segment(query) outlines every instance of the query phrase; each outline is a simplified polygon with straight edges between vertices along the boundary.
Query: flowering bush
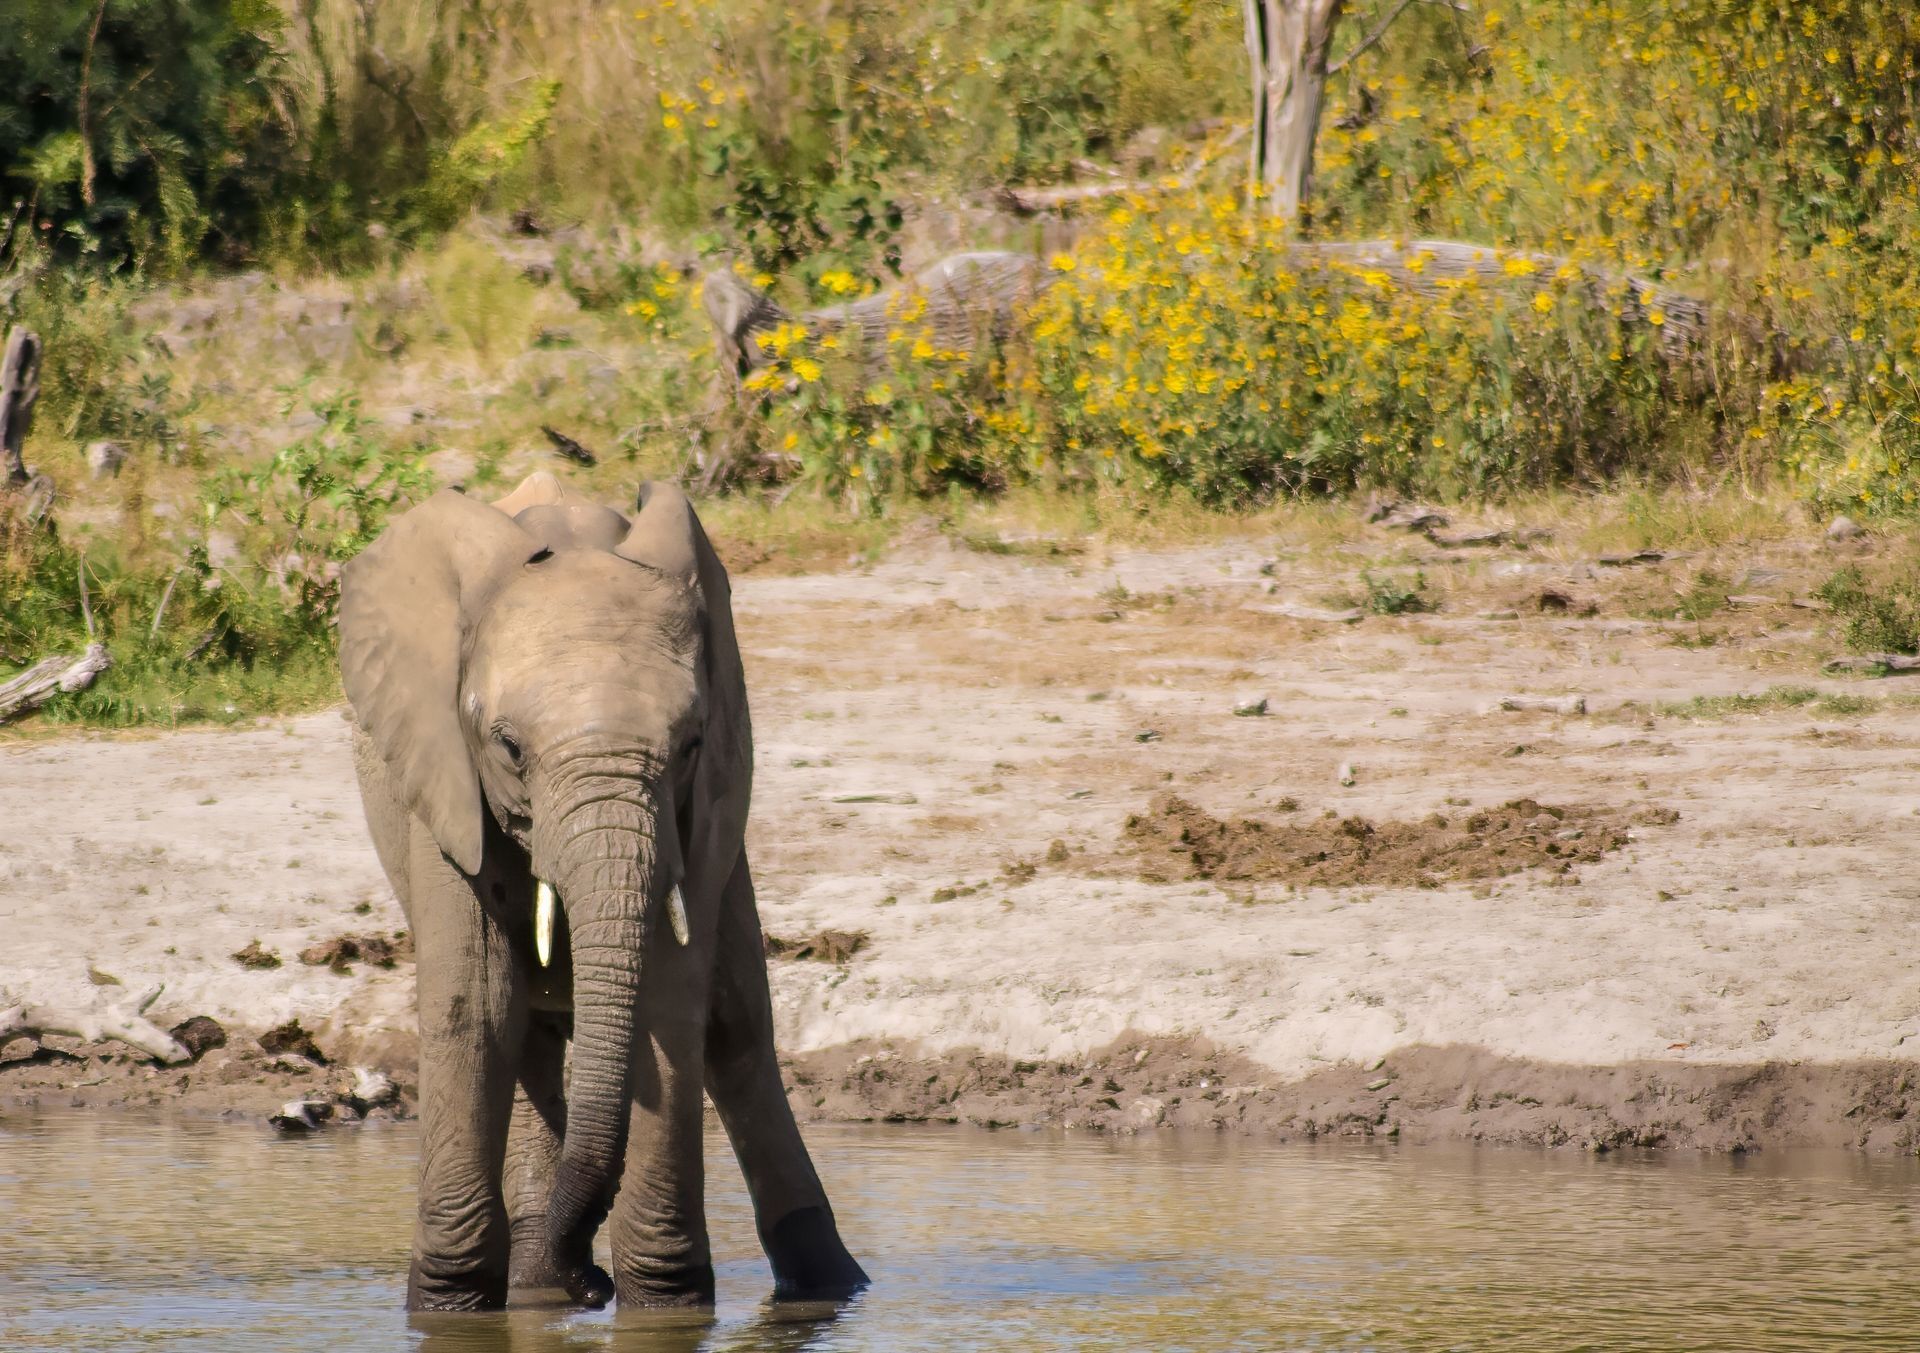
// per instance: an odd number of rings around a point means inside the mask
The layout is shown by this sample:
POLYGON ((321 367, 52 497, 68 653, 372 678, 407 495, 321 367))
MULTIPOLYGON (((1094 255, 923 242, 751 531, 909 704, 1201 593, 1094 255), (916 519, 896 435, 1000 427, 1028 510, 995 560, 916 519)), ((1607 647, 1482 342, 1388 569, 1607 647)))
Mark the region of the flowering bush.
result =
POLYGON ((959 482, 988 487, 1034 479, 1179 485, 1216 504, 1379 483, 1442 493, 1476 493, 1653 468, 1697 422, 1656 347, 1657 333, 1571 296, 1586 275, 1541 276, 1529 256, 1501 255, 1514 285, 1443 284, 1435 295, 1397 284, 1386 272, 1336 265, 1302 271, 1282 230, 1249 217, 1232 198, 1183 195, 1129 200, 1050 266, 1049 281, 1000 342, 987 335, 964 350, 940 347, 920 296, 899 296, 885 354, 850 353, 840 332, 818 338, 789 323, 763 342, 776 361, 748 382, 773 396, 771 427, 816 477, 837 487, 854 482, 875 495, 959 482))
POLYGON ((904 308, 883 360, 831 352, 832 339, 785 333, 777 369, 763 374, 777 435, 823 483, 885 492, 1045 478, 1184 486, 1210 502, 1378 483, 1444 494, 1497 492, 1522 485, 1696 472, 1787 475, 1821 505, 1871 511, 1914 503, 1920 435, 1920 176, 1913 172, 1920 79, 1920 9, 1886 0, 1619 0, 1594 6, 1519 0, 1464 18, 1451 10, 1409 11, 1405 40, 1362 64, 1325 111, 1311 233, 1331 238, 1453 238, 1484 243, 1503 266, 1494 280, 1421 287, 1358 267, 1301 268, 1282 227, 1247 212, 1237 197, 1171 189, 1124 200, 1086 230, 1006 341, 945 352, 904 308), (1644 276, 1709 303, 1722 320, 1691 361, 1661 355, 1662 314, 1591 278, 1644 276))

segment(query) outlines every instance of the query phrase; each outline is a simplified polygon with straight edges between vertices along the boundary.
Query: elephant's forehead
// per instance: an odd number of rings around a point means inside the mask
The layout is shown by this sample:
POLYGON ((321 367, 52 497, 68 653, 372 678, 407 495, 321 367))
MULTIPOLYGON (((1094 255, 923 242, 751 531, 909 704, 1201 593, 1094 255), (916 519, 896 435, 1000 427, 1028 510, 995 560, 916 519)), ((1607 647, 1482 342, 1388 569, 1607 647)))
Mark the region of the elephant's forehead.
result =
POLYGON ((505 627, 522 634, 537 633, 579 641, 648 639, 675 653, 690 650, 698 630, 698 594, 684 582, 610 553, 590 550, 564 550, 525 565, 500 591, 486 617, 484 628, 505 627))

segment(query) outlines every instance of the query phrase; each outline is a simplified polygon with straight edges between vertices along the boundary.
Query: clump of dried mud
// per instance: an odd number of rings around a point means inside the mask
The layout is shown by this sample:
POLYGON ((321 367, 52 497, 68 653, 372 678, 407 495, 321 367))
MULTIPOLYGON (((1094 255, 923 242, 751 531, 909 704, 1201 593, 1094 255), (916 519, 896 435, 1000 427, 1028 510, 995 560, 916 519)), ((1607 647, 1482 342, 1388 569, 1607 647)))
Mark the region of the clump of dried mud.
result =
POLYGON ((846 962, 866 947, 870 939, 868 931, 840 931, 825 929, 810 937, 798 938, 785 938, 768 933, 762 938, 767 958, 809 960, 838 964, 846 962))
POLYGON ((1141 878, 1154 882, 1200 879, 1236 882, 1282 882, 1313 886, 1373 885, 1435 887, 1448 882, 1494 878, 1537 867, 1563 875, 1628 843, 1633 824, 1669 824, 1679 815, 1666 809, 1623 810, 1609 807, 1555 807, 1520 798, 1494 808, 1431 814, 1417 821, 1378 821, 1331 813, 1301 822, 1216 818, 1185 799, 1167 792, 1156 797, 1145 813, 1130 815, 1123 836, 1134 853, 1141 878))

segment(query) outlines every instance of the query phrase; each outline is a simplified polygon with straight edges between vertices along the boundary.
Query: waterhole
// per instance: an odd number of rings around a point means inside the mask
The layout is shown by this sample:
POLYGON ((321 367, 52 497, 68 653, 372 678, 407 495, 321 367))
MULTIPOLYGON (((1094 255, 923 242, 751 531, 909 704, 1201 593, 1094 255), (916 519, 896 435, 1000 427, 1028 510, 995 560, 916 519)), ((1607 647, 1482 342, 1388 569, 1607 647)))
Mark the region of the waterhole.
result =
POLYGON ((1781 1349, 1909 1346, 1920 1317, 1915 1210, 1920 1171, 1912 1161, 1818 1153, 1709 1157, 1346 1144, 1272 1144, 1173 1134, 1131 1139, 958 1129, 814 1128, 808 1133, 848 1239, 876 1284, 841 1311, 767 1307, 768 1276, 724 1138, 708 1139, 710 1213, 720 1297, 716 1312, 700 1319, 531 1311, 410 1321, 401 1308, 418 1144, 411 1124, 286 1139, 242 1125, 54 1115, 0 1118, 0 1349, 421 1350, 426 1353, 990 1349, 1781 1349))

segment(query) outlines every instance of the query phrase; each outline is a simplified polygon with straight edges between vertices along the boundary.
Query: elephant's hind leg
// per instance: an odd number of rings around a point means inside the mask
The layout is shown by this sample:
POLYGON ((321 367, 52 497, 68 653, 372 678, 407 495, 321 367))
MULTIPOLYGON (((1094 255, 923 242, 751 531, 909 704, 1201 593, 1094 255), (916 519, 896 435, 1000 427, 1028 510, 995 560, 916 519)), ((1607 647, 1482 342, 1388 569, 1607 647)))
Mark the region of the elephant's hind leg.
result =
POLYGON ((787 1100, 777 1061, 763 943, 747 859, 743 853, 726 889, 720 916, 715 981, 707 1039, 707 1086, 747 1182, 760 1238, 774 1273, 776 1299, 843 1299, 868 1284, 868 1277, 846 1247, 787 1100))
POLYGON ((504 1189, 511 1239, 509 1282, 513 1300, 538 1304, 563 1303, 567 1296, 551 1263, 546 1231, 547 1206, 564 1137, 566 1114, 564 1060, 571 1016, 559 1012, 537 1011, 530 1013, 522 1047, 505 1164, 504 1189))

